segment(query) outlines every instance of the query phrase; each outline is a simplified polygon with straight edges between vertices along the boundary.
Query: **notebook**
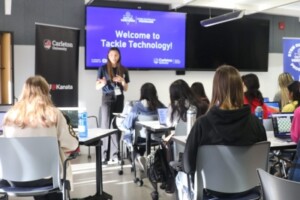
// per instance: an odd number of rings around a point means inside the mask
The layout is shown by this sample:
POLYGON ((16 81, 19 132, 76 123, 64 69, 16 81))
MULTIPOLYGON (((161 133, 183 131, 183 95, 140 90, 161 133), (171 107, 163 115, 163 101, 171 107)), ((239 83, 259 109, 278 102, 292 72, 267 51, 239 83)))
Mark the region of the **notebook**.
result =
POLYGON ((272 117, 270 116, 274 113, 279 113, 280 111, 280 106, 279 102, 274 101, 272 102, 268 101, 270 102, 265 102, 265 104, 268 108, 268 113, 269 113, 268 117, 272 117))
POLYGON ((6 113, 6 111, 0 111, 0 135, 4 134, 3 133, 3 127, 2 123, 5 115, 6 113))
POLYGON ((278 138, 290 138, 290 132, 292 121, 294 114, 292 113, 273 113, 271 116, 273 127, 274 132, 274 136, 278 138))
POLYGON ((158 118, 160 125, 167 126, 167 118, 168 108, 158 108, 157 111, 158 114, 158 118))

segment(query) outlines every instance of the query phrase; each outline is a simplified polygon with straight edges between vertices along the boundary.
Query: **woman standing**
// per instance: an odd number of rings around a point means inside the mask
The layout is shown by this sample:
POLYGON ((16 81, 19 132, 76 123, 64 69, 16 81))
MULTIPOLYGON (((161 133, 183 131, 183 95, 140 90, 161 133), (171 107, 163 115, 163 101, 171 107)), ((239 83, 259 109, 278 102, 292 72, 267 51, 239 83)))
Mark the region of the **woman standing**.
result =
MULTIPOLYGON (((124 96, 123 92, 128 90, 129 76, 128 70, 121 64, 121 54, 119 48, 113 47, 109 49, 107 57, 107 63, 98 69, 97 79, 96 84, 96 89, 98 90, 102 89, 101 119, 101 128, 110 128, 111 122, 113 117, 113 113, 121 113, 123 109, 124 103, 124 96)), ((102 157, 107 161, 114 155, 118 153, 118 139, 117 135, 112 135, 111 140, 113 145, 113 149, 110 149, 110 145, 107 137, 102 140, 103 144, 103 153, 105 152, 107 154, 102 157)))

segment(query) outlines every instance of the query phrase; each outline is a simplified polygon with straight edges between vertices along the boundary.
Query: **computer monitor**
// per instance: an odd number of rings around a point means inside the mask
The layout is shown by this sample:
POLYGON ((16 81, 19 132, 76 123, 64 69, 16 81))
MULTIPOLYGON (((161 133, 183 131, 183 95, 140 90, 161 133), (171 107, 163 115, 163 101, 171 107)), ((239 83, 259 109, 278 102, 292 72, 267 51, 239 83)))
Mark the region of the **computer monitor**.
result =
POLYGON ((60 109, 64 115, 68 116, 69 119, 71 124, 74 129, 78 129, 79 117, 79 107, 59 107, 59 111, 60 109))

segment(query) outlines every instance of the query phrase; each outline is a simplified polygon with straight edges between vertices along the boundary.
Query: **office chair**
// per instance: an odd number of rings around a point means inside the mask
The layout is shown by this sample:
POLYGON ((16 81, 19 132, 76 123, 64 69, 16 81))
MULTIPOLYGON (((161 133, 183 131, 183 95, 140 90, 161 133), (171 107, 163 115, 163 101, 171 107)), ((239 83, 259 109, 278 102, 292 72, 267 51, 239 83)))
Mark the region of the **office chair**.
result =
MULTIPOLYGON (((203 145, 198 148, 197 159, 197 166, 195 178, 195 194, 196 199, 209 199, 207 195, 202 191, 212 191, 225 194, 233 194, 231 197, 227 197, 226 199, 260 199, 260 192, 248 192, 255 188, 259 185, 259 180, 255 169, 260 168, 267 170, 268 162, 268 158, 270 146, 270 142, 264 141, 265 142, 260 142, 250 146, 236 146, 214 145, 203 145), (238 196, 233 197, 234 194, 239 194, 238 196)), ((214 197, 214 199, 220 199, 215 197, 214 197)))
POLYGON ((26 137, 8 138, 0 137, 0 179, 6 180, 9 182, 17 182, 19 183, 32 181, 42 179, 50 176, 53 180, 51 185, 39 187, 31 187, 7 186, 0 188, 0 193, 5 193, 9 196, 13 196, 22 197, 43 195, 54 192, 61 193, 64 200, 70 199, 69 193, 70 185, 66 178, 66 169, 68 161, 76 157, 77 153, 71 154, 63 164, 63 172, 61 172, 60 165, 60 157, 57 137, 26 137), (63 178, 61 180, 61 174, 63 174, 63 178))
POLYGON ((261 169, 257 169, 257 171, 260 181, 262 190, 263 198, 265 200, 295 200, 299 199, 300 183, 298 182, 293 181, 277 177, 266 172, 265 170, 261 169))

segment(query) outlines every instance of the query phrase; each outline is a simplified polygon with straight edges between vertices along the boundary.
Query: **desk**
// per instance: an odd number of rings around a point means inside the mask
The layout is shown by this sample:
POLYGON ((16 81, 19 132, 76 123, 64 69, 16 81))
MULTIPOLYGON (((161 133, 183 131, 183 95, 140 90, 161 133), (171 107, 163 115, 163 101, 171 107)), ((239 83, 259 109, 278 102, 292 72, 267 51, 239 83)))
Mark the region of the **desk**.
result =
POLYGON ((173 129, 175 127, 170 127, 162 125, 160 125, 159 121, 137 121, 137 123, 141 125, 147 129, 146 142, 146 154, 148 155, 150 154, 150 150, 151 144, 150 145, 151 139, 151 134, 161 133, 162 132, 166 132, 173 129))
MULTIPOLYGON (((295 142, 287 142, 286 140, 278 139, 280 138, 275 138, 274 135, 273 131, 267 131, 267 139, 271 144, 271 145, 270 149, 273 150, 291 149, 295 149, 297 145, 295 142)), ((172 139, 175 142, 179 144, 184 146, 186 143, 187 136, 173 136, 172 139)))
POLYGON ((101 139, 104 137, 109 136, 115 133, 119 130, 115 129, 108 129, 94 128, 92 129, 88 129, 88 137, 85 138, 79 137, 79 143, 82 145, 91 146, 95 146, 96 152, 96 194, 95 194, 93 199, 106 200, 112 200, 112 196, 111 195, 104 192, 103 190, 102 169, 102 155, 101 149, 102 143, 101 139))

